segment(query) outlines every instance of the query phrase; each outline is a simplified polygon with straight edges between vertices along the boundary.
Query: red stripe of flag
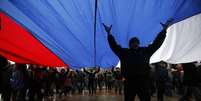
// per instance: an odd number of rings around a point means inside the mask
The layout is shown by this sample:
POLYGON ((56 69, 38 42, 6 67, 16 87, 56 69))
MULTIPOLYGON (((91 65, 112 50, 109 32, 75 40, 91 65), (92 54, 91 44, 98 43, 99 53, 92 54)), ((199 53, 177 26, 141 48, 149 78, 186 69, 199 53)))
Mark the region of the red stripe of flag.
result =
POLYGON ((4 13, 0 12, 0 24, 1 22, 0 29, 0 54, 4 56, 10 60, 18 63, 35 64, 49 66, 53 67, 60 66, 66 66, 64 62, 61 60, 53 53, 42 44, 35 38, 34 38, 30 32, 29 32, 24 28, 18 24, 16 22, 6 15, 4 13))

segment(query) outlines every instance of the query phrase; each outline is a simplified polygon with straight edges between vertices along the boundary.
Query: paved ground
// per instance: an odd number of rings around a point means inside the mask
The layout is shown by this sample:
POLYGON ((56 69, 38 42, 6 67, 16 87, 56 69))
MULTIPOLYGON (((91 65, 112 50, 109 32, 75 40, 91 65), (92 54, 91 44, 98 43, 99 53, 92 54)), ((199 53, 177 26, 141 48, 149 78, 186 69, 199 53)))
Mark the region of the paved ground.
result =
MULTIPOLYGON (((90 96, 84 95, 86 96, 74 95, 76 96, 68 97, 64 97, 60 99, 55 100, 58 101, 123 101, 123 97, 122 96, 112 95, 100 95, 90 96)), ((164 101, 177 101, 177 98, 174 97, 172 98, 167 97, 164 101)), ((154 98, 153 96, 152 101, 157 101, 155 97, 154 98)), ((136 101, 139 101, 137 98, 136 101)))
MULTIPOLYGON (((86 91, 82 94, 77 94, 64 96, 64 95, 61 97, 54 95, 55 96, 51 98, 47 98, 44 100, 42 101, 123 101, 123 97, 122 95, 118 95, 113 92, 107 93, 109 92, 101 91, 103 92, 98 92, 94 95, 93 96, 89 95, 87 91, 86 91)), ((171 97, 165 97, 165 100, 163 101, 178 101, 179 96, 175 96, 171 97)), ((157 101, 156 98, 156 96, 153 96, 151 101, 157 101)), ((136 100, 134 101, 139 101, 139 100, 136 96, 136 100)), ((0 101, 2 101, 1 98, 1 94, 0 97, 0 101)), ((191 101, 196 101, 193 99, 191 99, 191 101)))
MULTIPOLYGON (((68 96, 64 96, 60 98, 57 97, 57 98, 53 100, 54 99, 49 99, 45 101, 123 101, 123 96, 121 95, 117 95, 113 93, 99 92, 95 95, 91 96, 87 94, 87 91, 85 94, 79 95, 78 94, 69 96, 68 94, 68 96)), ((165 100, 163 101, 177 101, 179 97, 177 96, 173 96, 175 97, 165 97, 165 100)), ((156 98, 157 97, 152 97, 152 101, 157 101, 156 98)), ((137 97, 135 101, 139 101, 137 97)))

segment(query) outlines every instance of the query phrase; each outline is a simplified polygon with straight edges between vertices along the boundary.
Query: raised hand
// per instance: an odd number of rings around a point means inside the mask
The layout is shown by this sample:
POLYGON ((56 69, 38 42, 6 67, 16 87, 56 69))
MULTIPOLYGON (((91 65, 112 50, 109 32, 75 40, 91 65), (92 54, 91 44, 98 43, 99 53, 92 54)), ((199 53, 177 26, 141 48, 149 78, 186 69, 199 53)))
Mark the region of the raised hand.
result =
POLYGON ((161 26, 162 24, 163 30, 167 30, 167 28, 171 25, 174 20, 175 19, 171 18, 167 20, 165 24, 161 23, 160 22, 161 26))
POLYGON ((103 25, 105 29, 105 31, 109 34, 111 34, 112 25, 108 26, 103 23, 103 25))

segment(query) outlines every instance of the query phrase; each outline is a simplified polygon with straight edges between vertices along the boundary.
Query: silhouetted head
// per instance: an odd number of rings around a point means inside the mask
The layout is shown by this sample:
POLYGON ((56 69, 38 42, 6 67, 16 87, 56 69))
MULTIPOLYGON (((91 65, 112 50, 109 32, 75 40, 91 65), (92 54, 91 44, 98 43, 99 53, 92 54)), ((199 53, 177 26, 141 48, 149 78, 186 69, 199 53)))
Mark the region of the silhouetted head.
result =
POLYGON ((4 57, 0 55, 0 66, 3 67, 7 65, 8 64, 8 60, 4 57))
POLYGON ((90 69, 91 74, 93 71, 93 69, 90 69))
POLYGON ((65 73, 65 69, 61 69, 61 73, 65 73))
POLYGON ((166 68, 167 67, 167 63, 163 61, 160 61, 159 63, 160 67, 162 67, 166 68))
POLYGON ((130 39, 129 44, 129 48, 132 49, 137 49, 139 46, 140 42, 138 38, 136 37, 134 37, 130 39))

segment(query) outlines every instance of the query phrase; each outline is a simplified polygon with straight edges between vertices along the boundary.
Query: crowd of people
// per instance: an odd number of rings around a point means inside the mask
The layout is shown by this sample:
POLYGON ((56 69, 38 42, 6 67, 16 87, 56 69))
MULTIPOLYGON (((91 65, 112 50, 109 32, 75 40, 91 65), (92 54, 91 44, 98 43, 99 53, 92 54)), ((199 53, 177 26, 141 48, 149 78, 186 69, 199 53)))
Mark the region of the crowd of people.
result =
MULTIPOLYGON (((71 70, 67 68, 58 69, 51 67, 47 67, 35 65, 12 64, 6 59, 4 58, 0 60, 1 67, 0 70, 0 81, 1 79, 0 88, 1 98, 5 101, 42 101, 43 99, 52 98, 56 97, 68 96, 72 96, 75 94, 86 94, 92 96, 97 92, 105 91, 109 93, 112 92, 116 94, 121 95, 125 93, 123 90, 125 81, 121 73, 121 68, 112 67, 111 69, 93 68, 84 68, 80 70, 71 70)), ((177 101, 188 101, 194 97, 196 101, 200 101, 201 83, 201 77, 200 75, 201 71, 200 66, 193 63, 184 64, 170 65, 164 62, 158 62, 160 63, 153 64, 149 67, 152 67, 151 72, 149 77, 151 81, 149 84, 150 85, 148 90, 152 96, 157 96, 158 101, 164 101, 164 96, 169 96, 169 97, 177 95, 181 97, 177 101)))
POLYGON ((4 61, 1 61, 0 76, 1 85, 0 86, 1 96, 3 100, 4 101, 10 101, 12 98, 12 101, 41 101, 45 98, 53 98, 55 94, 59 96, 59 97, 64 96, 71 96, 74 94, 82 94, 87 92, 90 96, 96 94, 96 90, 101 91, 104 89, 104 91, 111 92, 114 87, 116 94, 122 94, 123 90, 123 84, 121 80, 121 73, 119 68, 115 68, 104 70, 100 68, 85 68, 78 70, 72 70, 68 68, 64 68, 58 69, 59 68, 40 66, 36 65, 18 64, 19 63, 14 64, 10 64, 4 57, 4 61))

